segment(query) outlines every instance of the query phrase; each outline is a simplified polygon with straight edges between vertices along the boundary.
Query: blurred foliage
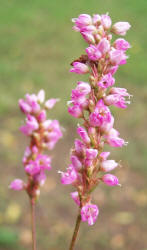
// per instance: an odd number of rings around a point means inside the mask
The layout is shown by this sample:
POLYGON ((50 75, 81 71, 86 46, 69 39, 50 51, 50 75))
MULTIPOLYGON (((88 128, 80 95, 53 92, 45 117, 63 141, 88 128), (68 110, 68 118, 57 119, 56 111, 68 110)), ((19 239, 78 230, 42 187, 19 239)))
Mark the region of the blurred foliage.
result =
POLYGON ((29 205, 27 197, 24 193, 11 192, 6 188, 14 177, 25 178, 21 164, 21 160, 26 143, 24 136, 20 134, 19 127, 24 117, 20 114, 17 103, 19 98, 23 97, 26 92, 36 92, 41 88, 45 89, 47 98, 58 97, 62 100, 50 113, 50 117, 58 118, 66 129, 64 133, 64 137, 52 154, 53 158, 53 169, 49 174, 47 181, 41 192, 40 200, 37 205, 37 229, 38 249, 47 250, 63 250, 67 246, 71 236, 76 212, 76 207, 70 198, 70 187, 61 187, 56 169, 65 169, 69 161, 69 150, 73 143, 75 132, 76 119, 72 119, 67 112, 66 103, 70 97, 71 89, 75 87, 77 80, 87 80, 86 76, 78 76, 69 73, 70 62, 84 52, 86 45, 79 34, 72 31, 71 17, 76 17, 81 13, 103 13, 110 12, 113 22, 122 21, 129 21, 132 26, 126 37, 132 46, 128 53, 130 57, 127 64, 121 67, 116 75, 116 86, 126 87, 133 96, 132 103, 127 110, 114 109, 116 120, 116 127, 120 132, 122 137, 130 142, 128 146, 122 149, 112 150, 112 159, 122 160, 121 165, 125 167, 115 171, 123 186, 120 190, 102 186, 94 193, 94 201, 99 205, 100 215, 96 224, 92 227, 88 227, 86 223, 82 223, 77 250, 101 249, 120 250, 146 250, 147 241, 146 237, 147 221, 146 213, 147 199, 146 176, 147 148, 146 144, 147 138, 146 128, 147 120, 147 90, 146 81, 147 75, 146 64, 146 22, 147 0, 122 0, 90 0, 58 0, 54 1, 44 0, 6 0, 1 2, 0 19, 0 111, 1 118, 0 129, 0 163, 1 167, 0 190, 0 250, 9 249, 31 249, 31 239, 29 205))

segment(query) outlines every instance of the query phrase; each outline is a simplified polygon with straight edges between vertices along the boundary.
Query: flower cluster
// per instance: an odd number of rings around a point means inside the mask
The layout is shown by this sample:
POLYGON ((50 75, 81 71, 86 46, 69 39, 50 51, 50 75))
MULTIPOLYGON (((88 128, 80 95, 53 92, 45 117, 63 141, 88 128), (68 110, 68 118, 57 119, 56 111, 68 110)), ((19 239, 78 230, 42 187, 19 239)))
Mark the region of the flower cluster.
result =
POLYGON ((90 73, 89 82, 78 82, 76 89, 72 90, 71 99, 69 103, 68 111, 72 116, 83 119, 83 125, 78 125, 77 132, 81 139, 82 140, 76 139, 74 146, 72 149, 70 158, 71 162, 66 172, 61 172, 61 181, 63 185, 72 184, 76 189, 76 191, 71 193, 72 198, 81 209, 81 217, 82 221, 88 221, 88 225, 93 225, 95 222, 99 213, 99 209, 96 205, 91 203, 91 192, 96 188, 98 184, 102 182, 109 186, 115 186, 120 185, 117 177, 107 172, 109 172, 116 168, 119 164, 114 160, 107 159, 111 152, 104 152, 104 145, 107 144, 113 147, 121 147, 127 144, 124 139, 120 138, 119 133, 114 127, 114 118, 109 107, 113 105, 120 108, 126 108, 130 101, 129 102, 130 95, 125 88, 120 88, 114 87, 115 81, 114 75, 120 65, 125 64, 127 59, 126 50, 131 46, 125 39, 119 38, 112 42, 112 33, 119 35, 125 35, 130 26, 129 22, 117 22, 112 26, 111 18, 107 14, 101 15, 96 14, 92 17, 86 14, 82 14, 77 18, 73 18, 74 25, 73 29, 81 33, 82 36, 89 45, 86 49, 86 54, 73 62, 70 71, 79 74, 90 73))
POLYGON ((21 132, 30 138, 30 145, 26 148, 22 162, 23 160, 24 169, 28 177, 28 181, 26 185, 21 179, 16 179, 10 184, 10 188, 14 190, 20 190, 25 189, 29 195, 31 199, 36 199, 40 192, 40 187, 44 184, 46 177, 45 170, 51 170, 51 158, 47 155, 43 153, 43 150, 49 150, 53 149, 56 143, 62 136, 61 129, 58 120, 47 120, 47 116, 46 114, 47 110, 51 110, 58 100, 59 99, 50 99, 45 102, 45 94, 44 90, 40 90, 38 95, 32 94, 26 94, 25 99, 19 99, 19 106, 22 112, 26 115, 26 119, 25 124, 20 127, 21 132))

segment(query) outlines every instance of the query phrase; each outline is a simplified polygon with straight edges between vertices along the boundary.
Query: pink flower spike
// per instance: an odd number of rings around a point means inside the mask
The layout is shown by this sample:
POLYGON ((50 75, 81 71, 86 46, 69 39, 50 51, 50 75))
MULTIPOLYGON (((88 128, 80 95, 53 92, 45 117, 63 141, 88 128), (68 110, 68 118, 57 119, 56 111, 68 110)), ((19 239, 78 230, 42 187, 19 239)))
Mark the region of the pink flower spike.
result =
POLYGON ((117 167, 118 165, 118 163, 113 160, 104 160, 103 162, 102 160, 101 166, 101 170, 105 172, 107 172, 111 171, 117 167))
POLYGON ((77 129, 77 132, 83 141, 84 143, 89 144, 90 144, 90 139, 87 132, 83 127, 79 126, 77 129))
POLYGON ((119 185, 120 187, 119 181, 117 177, 111 174, 105 174, 102 178, 102 180, 106 185, 111 186, 118 186, 119 185))
POLYGON ((57 102, 61 100, 59 99, 52 98, 52 99, 47 100, 45 103, 45 108, 48 109, 52 109, 56 103, 57 102))
POLYGON ((71 196, 72 198, 77 205, 80 206, 80 202, 79 195, 77 191, 73 192, 72 191, 71 196))
POLYGON ((89 72, 89 69, 87 65, 83 63, 78 62, 74 62, 73 64, 73 68, 70 69, 70 72, 73 72, 77 74, 85 74, 89 72))
POLYGON ((19 191, 24 189, 24 182, 20 179, 15 179, 15 180, 11 182, 10 187, 9 185, 10 189, 11 189, 19 191))
POLYGON ((105 14, 101 15, 101 22, 104 28, 105 30, 106 28, 106 30, 110 28, 112 23, 110 16, 106 15, 108 14, 105 14))
POLYGON ((130 29, 131 25, 127 22, 119 22, 115 23, 112 27, 112 32, 113 32, 118 35, 125 35, 128 30, 130 29))
POLYGON ((90 226, 94 224, 95 223, 99 213, 99 210, 97 206, 93 204, 86 204, 86 205, 82 207, 81 212, 81 217, 83 222, 88 221, 88 223, 90 226))

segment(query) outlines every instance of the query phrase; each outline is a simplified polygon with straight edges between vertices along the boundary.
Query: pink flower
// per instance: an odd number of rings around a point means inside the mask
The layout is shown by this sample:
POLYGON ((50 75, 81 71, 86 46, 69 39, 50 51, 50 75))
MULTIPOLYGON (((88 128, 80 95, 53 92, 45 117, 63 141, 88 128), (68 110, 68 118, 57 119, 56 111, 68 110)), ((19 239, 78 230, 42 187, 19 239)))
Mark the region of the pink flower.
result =
POLYGON ((86 151, 85 165, 86 167, 90 167, 92 164, 93 160, 97 157, 98 153, 98 150, 97 149, 87 148, 86 151))
POLYGON ((44 110, 42 110, 39 114, 37 118, 39 121, 40 122, 42 122, 46 120, 46 111, 44 110))
POLYGON ((131 25, 127 22, 118 22, 114 24, 112 28, 112 30, 115 34, 120 35, 125 35, 128 30, 130 29, 131 25))
POLYGON ((105 184, 109 186, 113 186, 120 185, 119 182, 118 178, 115 176, 111 174, 105 174, 102 178, 102 180, 105 184))
POLYGON ((83 222, 88 221, 89 226, 90 225, 93 225, 95 222, 99 213, 99 210, 97 206, 93 204, 86 204, 86 205, 82 207, 81 212, 81 218, 83 222))
POLYGON ((67 169, 67 172, 60 172, 59 170, 59 172, 61 175, 61 183, 65 185, 68 185, 74 183, 77 179, 77 173, 71 164, 67 169))
POLYGON ((101 16, 101 22, 104 28, 105 30, 106 28, 106 30, 110 28, 112 23, 110 16, 109 16, 106 14, 102 15, 101 16))
POLYGON ((10 187, 9 185, 10 189, 11 189, 19 191, 23 189, 24 189, 24 182, 20 179, 15 179, 15 180, 11 182, 10 187))
POLYGON ((109 93, 112 94, 117 94, 121 96, 125 96, 130 98, 132 96, 126 91, 128 90, 124 88, 120 88, 114 87, 112 88, 111 88, 109 93))
POLYGON ((82 155, 85 150, 85 146, 83 142, 82 142, 78 139, 76 139, 75 142, 75 147, 76 153, 80 155, 81 153, 82 155))
POLYGON ((73 192, 72 191, 71 196, 72 198, 77 205, 80 206, 80 202, 79 195, 77 191, 73 192))
POLYGON ((104 38, 99 42, 98 47, 99 51, 103 54, 102 55, 106 54, 110 49, 110 42, 105 38, 104 38))
POLYGON ((57 102, 61 99, 57 99, 53 98, 48 100, 45 102, 45 108, 48 109, 52 109, 56 103, 57 102))
POLYGON ((91 45, 86 49, 86 53, 87 53, 89 58, 94 61, 96 61, 102 57, 102 56, 108 52, 110 48, 110 44, 108 40, 105 38, 103 38, 99 43, 98 45, 91 45))
POLYGON ((68 108, 68 112, 74 117, 78 118, 82 117, 83 114, 82 109, 78 104, 73 105, 75 106, 69 106, 68 108))
POLYGON ((118 166, 118 163, 113 160, 104 160, 103 162, 102 160, 101 166, 101 170, 105 172, 108 172, 114 169, 118 166))
POLYGON ((30 113, 32 109, 31 106, 22 99, 20 99, 19 102, 19 106, 22 112, 24 112, 26 114, 30 113))
POLYGON ((115 80, 109 72, 108 74, 104 75, 98 83, 98 86, 105 89, 106 88, 110 87, 110 86, 114 85, 115 81, 115 80))
POLYGON ((114 118, 111 114, 110 119, 108 122, 107 120, 103 122, 100 128, 101 132, 106 133, 108 133, 110 130, 111 129, 113 128, 114 122, 114 118))
POLYGON ((126 143, 122 138, 119 137, 119 132, 113 128, 109 130, 108 134, 104 136, 106 140, 106 144, 107 142, 110 146, 115 147, 121 147, 125 145, 127 145, 127 141, 126 143))
POLYGON ((90 15, 86 14, 82 14, 77 18, 73 18, 72 20, 75 24, 76 30, 79 30, 84 27, 88 25, 91 25, 92 23, 92 19, 90 15))
POLYGON ((77 170, 80 170, 82 168, 82 164, 80 160, 79 160, 77 156, 73 155, 71 155, 70 159, 74 168, 77 170))
POLYGON ((95 109, 94 112, 91 113, 89 118, 90 122, 90 125, 95 127, 100 126, 105 122, 110 122, 111 116, 110 109, 109 111, 108 107, 105 106, 103 101, 104 100, 100 99, 97 104, 95 109))
POLYGON ((72 103, 80 105, 85 103, 86 101, 86 95, 82 93, 79 89, 75 88, 77 89, 73 89, 72 91, 71 98, 72 102, 71 100, 72 103))
POLYGON ((107 72, 107 73, 111 73, 109 74, 114 75, 118 69, 119 66, 117 65, 113 66, 109 66, 107 72))
POLYGON ((58 120, 47 120, 42 124, 46 130, 46 135, 45 140, 44 144, 45 143, 48 149, 53 149, 58 140, 62 137, 62 134, 60 126, 58 120))
POLYGON ((84 143, 89 144, 90 143, 90 139, 87 132, 83 127, 80 126, 77 128, 77 132, 83 141, 84 143))
POLYGON ((77 90, 84 95, 86 95, 90 93, 91 91, 91 87, 89 83, 80 81, 76 84, 78 84, 76 88, 76 90, 77 90))
POLYGON ((46 178, 46 176, 44 172, 42 170, 40 173, 34 176, 34 178, 35 182, 36 182, 41 186, 43 186, 45 182, 46 178))
POLYGON ((90 45, 87 49, 86 47, 86 52, 90 60, 91 59, 92 61, 96 61, 102 57, 102 55, 97 46, 93 45, 90 45))
POLYGON ((100 154, 100 158, 101 157, 103 161, 106 161, 108 157, 110 154, 110 152, 103 152, 100 154))
POLYGON ((30 160, 27 165, 26 164, 25 170, 28 174, 33 175, 31 176, 38 174, 42 171, 46 170, 50 170, 51 168, 51 160, 49 156, 41 154, 37 155, 37 156, 35 160, 30 160))
POLYGON ((37 101, 42 104, 44 102, 45 98, 45 91, 43 89, 39 91, 37 97, 37 101))
POLYGON ((92 34, 92 33, 97 31, 95 26, 93 25, 89 25, 87 26, 83 26, 85 27, 81 28, 80 32, 82 33, 83 32, 87 32, 92 34))
POLYGON ((31 94, 26 94, 26 102, 29 106, 30 104, 31 109, 31 113, 38 113, 40 110, 40 105, 38 104, 38 100, 36 95, 35 94, 29 95, 31 94))
POLYGON ((30 115, 28 115, 26 121, 26 125, 20 127, 21 132, 28 136, 32 134, 33 132, 39 128, 39 125, 35 117, 30 115))
POLYGON ((101 16, 97 14, 94 14, 93 17, 92 21, 93 19, 93 24, 96 25, 100 24, 101 20, 101 16))
POLYGON ((109 53, 110 60, 113 65, 118 65, 125 64, 126 63, 126 59, 128 58, 122 50, 118 50, 114 49, 115 50, 111 50, 109 53))
POLYGON ((128 42, 124 39, 118 38, 120 39, 115 40, 114 45, 114 46, 116 49, 125 51, 131 47, 129 43, 130 42, 128 42))
POLYGON ((104 100, 106 105, 113 105, 120 108, 127 108, 127 104, 130 104, 130 101, 126 101, 124 97, 122 95, 116 94, 113 94, 106 96, 104 100))
POLYGON ((95 39, 93 34, 89 32, 81 32, 81 34, 86 42, 89 43, 95 44, 95 39))
POLYGON ((87 65, 83 63, 78 62, 74 62, 73 64, 73 68, 70 69, 70 72, 73 72, 77 74, 85 74, 89 72, 89 69, 87 65))

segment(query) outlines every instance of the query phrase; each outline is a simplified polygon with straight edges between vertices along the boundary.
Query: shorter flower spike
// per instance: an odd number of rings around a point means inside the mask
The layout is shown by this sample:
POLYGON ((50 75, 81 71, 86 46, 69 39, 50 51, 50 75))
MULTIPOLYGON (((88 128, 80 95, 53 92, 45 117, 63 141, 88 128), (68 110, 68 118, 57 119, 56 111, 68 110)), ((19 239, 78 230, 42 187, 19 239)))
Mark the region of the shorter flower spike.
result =
POLYGON ((56 143, 62 136, 61 129, 58 120, 47 120, 46 117, 47 117, 46 110, 51 109, 59 99, 50 99, 45 102, 45 94, 44 90, 40 90, 37 95, 33 94, 26 94, 25 99, 19 99, 19 106, 21 110, 26 116, 25 125, 20 127, 21 132, 30 138, 30 145, 26 148, 22 162, 23 162, 25 172, 28 178, 27 184, 24 184, 22 180, 16 179, 10 184, 10 188, 14 190, 20 190, 25 189, 31 199, 36 200, 40 192, 40 187, 45 183, 46 177, 45 171, 51 169, 51 157, 43 153, 43 149, 53 149, 56 143))

